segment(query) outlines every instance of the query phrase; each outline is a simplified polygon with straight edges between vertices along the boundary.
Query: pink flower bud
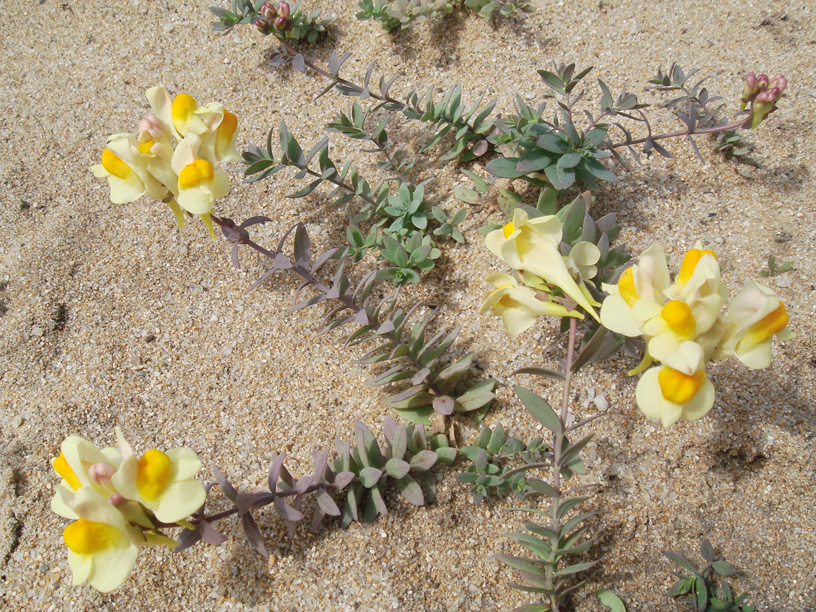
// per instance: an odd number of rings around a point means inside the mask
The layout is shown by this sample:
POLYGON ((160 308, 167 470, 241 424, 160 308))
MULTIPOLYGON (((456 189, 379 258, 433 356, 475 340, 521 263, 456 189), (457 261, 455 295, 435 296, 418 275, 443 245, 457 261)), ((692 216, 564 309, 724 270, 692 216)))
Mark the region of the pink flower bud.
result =
POLYGON ((275 27, 279 30, 284 30, 287 24, 287 20, 286 18, 282 16, 278 16, 274 21, 274 23, 275 27))
POLYGON ((749 92, 753 91, 756 85, 756 77, 755 73, 751 72, 745 76, 745 81, 746 85, 745 89, 749 92))
POLYGON ((163 124, 159 118, 153 115, 151 115, 139 121, 138 128, 138 134, 140 141, 143 134, 149 134, 149 140, 157 141, 160 140, 165 133, 165 129, 163 124))
POLYGON ((260 12, 263 18, 268 21, 272 21, 276 16, 276 11, 274 5, 268 2, 261 7, 260 12))
POLYGON ((88 475, 93 482, 105 488, 113 488, 111 481, 111 477, 115 474, 116 470, 111 464, 100 462, 90 466, 88 470, 88 475))
POLYGON ((762 74, 757 77, 757 81, 755 91, 765 91, 768 87, 769 79, 766 75, 762 74))
POLYGON ((284 1, 279 3, 277 9, 279 15, 285 19, 288 19, 290 16, 290 7, 288 3, 284 1))
POLYGON ((122 504, 127 501, 123 495, 119 493, 115 493, 109 498, 109 502, 114 506, 118 506, 122 504))
POLYGON ((754 100, 752 106, 751 130, 755 128, 764 120, 767 115, 775 110, 775 104, 781 94, 779 87, 775 87, 770 90, 759 93, 754 100))
POLYGON ((787 78, 780 74, 774 76, 770 78, 769 83, 769 87, 774 88, 778 88, 780 94, 784 91, 787 85, 787 78))

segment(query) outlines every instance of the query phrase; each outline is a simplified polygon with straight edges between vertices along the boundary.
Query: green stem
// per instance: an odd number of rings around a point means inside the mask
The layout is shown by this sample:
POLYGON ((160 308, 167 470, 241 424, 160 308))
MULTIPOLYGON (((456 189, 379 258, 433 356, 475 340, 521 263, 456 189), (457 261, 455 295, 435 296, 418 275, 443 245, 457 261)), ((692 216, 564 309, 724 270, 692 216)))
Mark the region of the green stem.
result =
MULTIPOLYGON (((562 392, 562 398, 559 419, 561 426, 559 431, 553 433, 552 485, 557 494, 552 505, 551 529, 556 533, 561 533, 561 523, 557 513, 561 498, 561 471, 560 462, 567 430, 567 422, 569 415, 572 372, 572 366, 575 354, 575 349, 577 330, 577 318, 570 318, 567 354, 564 366, 564 378, 562 392)), ((557 569, 555 554, 558 547, 558 542, 552 542, 551 563, 547 564, 547 581, 553 592, 550 596, 551 612, 559 612, 560 608, 553 589, 552 576, 557 569)))

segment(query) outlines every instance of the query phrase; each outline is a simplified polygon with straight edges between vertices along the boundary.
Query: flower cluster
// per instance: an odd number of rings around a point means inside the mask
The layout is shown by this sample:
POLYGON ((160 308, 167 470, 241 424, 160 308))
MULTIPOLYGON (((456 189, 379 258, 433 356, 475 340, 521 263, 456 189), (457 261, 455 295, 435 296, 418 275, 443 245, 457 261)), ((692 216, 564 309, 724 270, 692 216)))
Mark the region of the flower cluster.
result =
POLYGON ((139 548, 151 544, 175 546, 176 542, 159 532, 161 527, 190 525, 184 520, 199 509, 205 500, 205 488, 195 477, 202 466, 195 452, 185 448, 170 449, 166 453, 153 448, 137 458, 117 426, 118 448, 97 449, 90 441, 77 436, 70 436, 62 443, 60 455, 52 461, 53 468, 62 479, 50 506, 54 512, 73 521, 62 531, 75 586, 86 581, 99 591, 109 592, 122 584, 134 566, 139 548))
POLYGON ((770 364, 773 336, 788 340, 793 335, 787 327, 788 316, 785 306, 772 290, 756 282, 750 282, 728 305, 724 316, 721 311, 728 298, 727 288, 721 280, 717 256, 698 242, 684 257, 675 281, 671 282, 663 247, 656 243, 641 255, 638 263, 626 269, 616 285, 603 285, 609 295, 604 301, 600 312, 603 325, 610 330, 630 337, 643 336, 647 344, 643 362, 631 374, 646 371, 638 384, 636 394, 638 406, 648 417, 660 419, 667 428, 679 420, 695 420, 705 415, 714 403, 714 389, 705 372, 707 362, 734 356, 751 369, 765 368, 770 364), (649 368, 655 360, 662 364, 649 368))
POLYGON ((518 335, 530 327, 541 315, 566 316, 583 319, 584 315, 574 308, 578 305, 597 320, 598 316, 593 307, 601 305, 594 300, 583 282, 594 277, 597 272, 596 265, 600 258, 600 250, 594 244, 583 241, 576 244, 567 256, 560 254, 563 230, 561 220, 555 215, 530 218, 528 212, 516 207, 512 221, 486 235, 486 247, 516 271, 517 277, 501 273, 491 275, 486 279, 497 287, 479 308, 481 313, 489 311, 501 317, 504 328, 511 335, 518 335))
POLYGON ((140 121, 136 134, 116 134, 110 137, 102 155, 101 163, 90 168, 95 176, 108 179, 111 191, 111 200, 115 203, 126 203, 134 201, 146 194, 169 205, 177 217, 180 229, 183 224, 183 209, 200 216, 215 238, 210 217, 214 200, 225 195, 229 189, 229 177, 220 167, 222 162, 238 161, 240 157, 233 142, 237 129, 237 117, 216 102, 200 107, 192 96, 184 93, 172 98, 164 87, 154 87, 145 92, 154 114, 140 121))
POLYGON ((276 7, 273 3, 267 2, 263 4, 259 12, 259 17, 254 21, 254 25, 264 34, 268 34, 275 31, 285 37, 285 33, 292 28, 291 12, 290 5, 285 1, 280 1, 276 7))
POLYGON ((740 110, 745 110, 750 103, 751 117, 751 129, 756 128, 765 118, 768 114, 776 110, 776 103, 781 97, 787 85, 787 78, 780 74, 772 77, 762 74, 757 76, 752 72, 746 75, 744 88, 742 93, 740 110))

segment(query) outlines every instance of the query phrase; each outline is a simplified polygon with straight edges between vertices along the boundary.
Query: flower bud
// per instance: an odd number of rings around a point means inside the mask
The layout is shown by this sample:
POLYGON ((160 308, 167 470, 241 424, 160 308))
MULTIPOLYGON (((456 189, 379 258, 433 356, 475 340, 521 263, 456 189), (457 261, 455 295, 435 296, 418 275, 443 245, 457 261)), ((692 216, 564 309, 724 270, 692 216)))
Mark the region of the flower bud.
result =
POLYGON ((787 85, 787 78, 780 74, 774 76, 770 78, 769 83, 769 88, 778 88, 780 94, 784 91, 787 85))
POLYGON ((285 30, 287 25, 288 21, 285 17, 281 16, 278 16, 274 21, 274 26, 279 30, 285 30))
POLYGON ((151 115, 139 121, 138 128, 138 136, 140 141, 142 140, 142 136, 145 134, 149 135, 149 140, 160 141, 165 134, 165 129, 160 119, 154 115, 151 115))
POLYGON ((123 504, 127 501, 123 495, 119 493, 115 493, 110 497, 108 501, 114 506, 119 506, 123 504))
POLYGON ((278 4, 277 10, 279 15, 285 19, 288 19, 290 16, 290 7, 287 2, 283 1, 278 4))
POLYGON ((88 476, 92 481, 102 487, 110 489, 114 488, 111 482, 111 478, 116 471, 116 468, 108 463, 100 462, 92 465, 88 470, 88 476))
POLYGON ((775 87, 772 89, 758 94, 755 99, 752 106, 752 120, 751 129, 755 128, 764 120, 767 115, 775 110, 775 104, 781 94, 779 87, 775 87))
POLYGON ((256 18, 253 23, 263 34, 269 34, 269 22, 260 18, 256 18))
POLYGON ((757 79, 755 73, 751 72, 745 76, 745 85, 742 93, 740 110, 744 111, 749 101, 751 101, 754 94, 755 96, 757 79))
POLYGON ((261 7, 260 12, 261 16, 266 20, 271 22, 277 15, 274 5, 268 2, 261 7))

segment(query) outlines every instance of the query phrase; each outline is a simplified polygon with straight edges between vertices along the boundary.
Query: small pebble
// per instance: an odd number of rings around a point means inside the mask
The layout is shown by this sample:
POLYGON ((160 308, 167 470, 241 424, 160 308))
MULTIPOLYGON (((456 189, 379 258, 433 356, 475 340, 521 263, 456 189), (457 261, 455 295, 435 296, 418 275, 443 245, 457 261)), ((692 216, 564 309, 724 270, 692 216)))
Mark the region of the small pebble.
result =
POLYGON ((31 329, 30 335, 33 337, 42 337, 44 333, 44 329, 42 327, 36 326, 31 329))

